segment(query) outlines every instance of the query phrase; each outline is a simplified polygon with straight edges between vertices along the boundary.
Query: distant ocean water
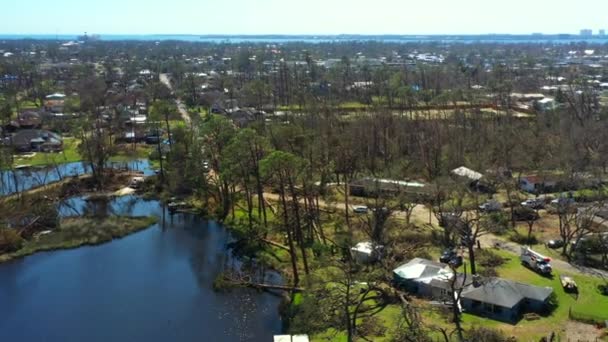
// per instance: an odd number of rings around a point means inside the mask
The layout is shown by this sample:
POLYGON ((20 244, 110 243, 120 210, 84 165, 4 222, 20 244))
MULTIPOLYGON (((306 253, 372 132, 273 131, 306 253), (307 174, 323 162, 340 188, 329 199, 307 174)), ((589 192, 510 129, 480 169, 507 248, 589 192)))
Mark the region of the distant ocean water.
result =
MULTIPOLYGON (((273 43, 277 44, 295 42, 317 43, 332 42, 367 41, 372 41, 396 43, 428 42, 455 43, 475 43, 479 42, 486 43, 547 43, 562 44, 575 43, 608 44, 608 37, 602 37, 596 36, 591 38, 573 35, 549 36, 519 35, 515 36, 501 35, 476 35, 472 36, 464 35, 446 36, 448 35, 424 36, 409 35, 405 36, 385 35, 348 35, 326 36, 300 35, 296 36, 284 35, 262 35, 258 36, 236 35, 116 35, 98 35, 102 41, 178 41, 212 43, 273 43)), ((78 35, 70 35, 34 34, 30 35, 18 34, 0 34, 0 40, 20 40, 24 39, 69 41, 78 39, 78 35)))

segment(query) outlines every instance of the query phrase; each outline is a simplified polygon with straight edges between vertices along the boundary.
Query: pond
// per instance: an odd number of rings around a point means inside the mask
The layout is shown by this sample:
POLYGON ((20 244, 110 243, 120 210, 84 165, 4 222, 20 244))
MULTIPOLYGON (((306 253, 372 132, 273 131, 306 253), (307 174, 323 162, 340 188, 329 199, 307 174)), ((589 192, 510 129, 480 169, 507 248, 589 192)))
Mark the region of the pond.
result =
MULTIPOLYGON (((281 321, 278 309, 280 298, 275 295, 247 289, 239 289, 226 292, 215 292, 212 287, 214 278, 228 266, 238 266, 239 261, 232 256, 226 245, 233 240, 229 232, 218 223, 187 214, 169 215, 158 201, 145 201, 132 196, 116 199, 102 209, 122 215, 149 215, 155 212, 160 218, 159 223, 143 231, 103 245, 62 251, 39 253, 29 257, 0 265, 0 341, 272 341, 272 335, 281 332, 281 321)), ((61 205, 60 212, 65 215, 99 209, 91 206, 81 199, 72 199, 68 205, 61 205)), ((265 282, 278 283, 282 281, 277 273, 263 271, 265 282)))
MULTIPOLYGON (((55 166, 33 167, 26 169, 11 171, 0 171, 0 195, 9 195, 19 191, 25 191, 48 184, 59 181, 65 177, 78 176, 90 173, 91 169, 86 163, 80 162, 72 162, 74 163, 59 164, 55 166)), ((146 176, 155 174, 150 162, 146 159, 137 159, 126 162, 116 162, 108 163, 108 166, 118 169, 127 169, 131 170, 142 171, 146 176)))

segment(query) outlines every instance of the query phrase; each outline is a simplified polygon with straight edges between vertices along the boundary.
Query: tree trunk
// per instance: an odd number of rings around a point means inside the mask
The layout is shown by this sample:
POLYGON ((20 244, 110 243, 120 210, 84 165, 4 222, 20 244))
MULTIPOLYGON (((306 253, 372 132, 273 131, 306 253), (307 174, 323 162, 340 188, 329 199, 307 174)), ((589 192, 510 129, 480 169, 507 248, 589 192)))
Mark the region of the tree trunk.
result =
POLYGON ((475 241, 471 241, 470 243, 469 241, 468 248, 469 256, 470 268, 471 274, 475 275, 476 273, 475 253, 474 246, 475 241))
POLYGON ((343 178, 344 185, 345 205, 345 216, 346 224, 347 226, 349 231, 351 231, 351 225, 349 213, 349 205, 350 207, 349 200, 349 190, 348 185, 349 183, 348 178, 345 174, 343 178))
POLYGON ((301 222, 299 204, 298 199, 293 182, 293 181, 289 180, 289 185, 292 196, 293 207, 295 216, 295 220, 296 238, 298 242, 302 255, 305 274, 309 274, 309 269, 307 259, 305 244, 304 238, 303 238, 301 222))
POLYGON ((283 212, 284 226, 287 232, 288 242, 290 253, 293 275, 294 273, 294 288, 299 284, 299 276, 297 266, 297 256, 295 250, 291 228, 289 222, 289 218, 287 210, 288 210, 287 204, 285 196, 284 183, 281 179, 280 184, 280 197, 283 208, 283 212))

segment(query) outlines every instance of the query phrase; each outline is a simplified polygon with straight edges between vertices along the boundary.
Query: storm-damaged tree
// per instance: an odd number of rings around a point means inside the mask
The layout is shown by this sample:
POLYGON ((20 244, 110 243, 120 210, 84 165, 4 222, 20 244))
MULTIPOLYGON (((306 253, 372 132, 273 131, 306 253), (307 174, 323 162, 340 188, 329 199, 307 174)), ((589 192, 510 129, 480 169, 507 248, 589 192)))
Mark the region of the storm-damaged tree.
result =
POLYGON ((304 160, 290 153, 281 151, 274 151, 260 161, 260 166, 261 174, 271 182, 279 192, 280 204, 283 220, 283 226, 286 231, 293 273, 294 273, 294 286, 297 286, 299 282, 296 247, 294 242, 297 241, 301 251, 304 268, 306 273, 309 271, 307 258, 300 219, 300 210, 296 187, 299 176, 305 166, 304 160), (288 201, 288 195, 291 195, 291 201, 288 201), (289 217, 291 212, 294 217, 289 217))
POLYGON ((79 136, 81 142, 78 148, 81 155, 91 168, 93 179, 97 189, 101 190, 104 186, 106 177, 106 170, 109 159, 115 152, 115 147, 112 143, 112 137, 109 129, 105 127, 97 120, 85 120, 82 124, 79 136))

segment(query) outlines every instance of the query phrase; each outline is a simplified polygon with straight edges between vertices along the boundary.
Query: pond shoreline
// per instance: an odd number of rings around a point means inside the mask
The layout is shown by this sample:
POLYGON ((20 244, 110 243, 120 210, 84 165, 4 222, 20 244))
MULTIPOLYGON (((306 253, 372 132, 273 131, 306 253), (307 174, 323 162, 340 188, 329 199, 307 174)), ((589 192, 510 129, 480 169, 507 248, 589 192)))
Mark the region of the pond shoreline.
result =
POLYGON ((48 234, 38 236, 29 241, 25 241, 19 250, 12 252, 0 254, 0 264, 41 252, 72 249, 87 246, 94 246, 104 244, 127 236, 149 228, 158 222, 158 218, 154 216, 143 217, 111 216, 101 221, 98 219, 86 217, 70 217, 63 220, 61 224, 66 224, 69 228, 62 228, 61 226, 48 234), (59 234, 67 235, 65 240, 54 240, 59 234), (114 229, 110 228, 117 223, 119 219, 122 224, 114 229), (78 226, 85 227, 77 232, 73 232, 78 226))

